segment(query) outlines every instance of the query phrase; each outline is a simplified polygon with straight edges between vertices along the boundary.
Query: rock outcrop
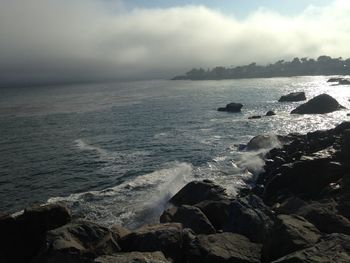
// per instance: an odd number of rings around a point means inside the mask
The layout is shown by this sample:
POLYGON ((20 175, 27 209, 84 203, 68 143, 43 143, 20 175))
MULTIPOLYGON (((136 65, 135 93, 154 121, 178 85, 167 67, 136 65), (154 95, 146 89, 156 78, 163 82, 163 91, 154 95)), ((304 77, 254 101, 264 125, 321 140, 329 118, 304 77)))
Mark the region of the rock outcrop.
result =
POLYGON ((244 106, 240 103, 230 103, 228 104, 224 107, 218 108, 218 111, 235 112, 241 112, 241 108, 244 106))
POLYGON ((302 101, 306 100, 305 92, 294 92, 280 97, 279 102, 295 102, 302 101))
POLYGON ((330 113, 339 110, 344 109, 344 107, 339 104, 334 98, 326 94, 322 94, 313 98, 304 104, 303 104, 299 106, 290 113, 293 114, 321 114, 330 113))

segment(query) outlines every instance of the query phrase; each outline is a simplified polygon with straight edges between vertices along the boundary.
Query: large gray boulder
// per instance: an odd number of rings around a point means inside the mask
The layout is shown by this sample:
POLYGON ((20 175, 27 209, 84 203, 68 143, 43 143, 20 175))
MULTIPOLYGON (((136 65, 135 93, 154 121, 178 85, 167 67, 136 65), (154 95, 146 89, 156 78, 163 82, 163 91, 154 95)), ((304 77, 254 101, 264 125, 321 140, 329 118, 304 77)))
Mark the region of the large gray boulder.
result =
POLYGON ((193 181, 189 183, 185 186, 168 201, 176 206, 185 205, 194 205, 203 201, 208 200, 221 200, 227 198, 226 190, 222 187, 209 180, 205 180, 201 181, 193 181))
POLYGON ((256 263, 260 262, 261 252, 261 245, 250 242, 247 238, 238 234, 230 233, 221 233, 219 234, 203 235, 199 235, 193 239, 190 245, 186 249, 187 262, 192 263, 219 263, 226 262, 249 263, 256 263))
POLYGON ((258 135, 252 138, 248 143, 246 149, 250 151, 253 150, 269 149, 274 148, 280 146, 281 143, 276 135, 270 134, 265 134, 263 135, 258 135))
POLYGON ((224 107, 218 108, 218 111, 235 112, 240 112, 242 107, 244 106, 240 103, 230 103, 225 106, 227 107, 224 107))
POLYGON ((99 257, 95 259, 94 263, 171 263, 165 257, 162 252, 156 251, 158 252, 133 252, 119 253, 111 255, 104 255, 99 257))
POLYGON ((174 207, 170 208, 163 212, 160 218, 160 222, 163 223, 176 222, 182 224, 184 228, 189 228, 193 230, 197 234, 212 234, 216 232, 214 227, 205 215, 199 208, 193 206, 183 205, 179 207, 174 207))
POLYGON ((78 222, 73 222, 56 229, 48 231, 46 237, 46 246, 37 258, 37 262, 48 262, 52 263, 71 262, 89 262, 94 258, 100 255, 108 254, 112 254, 120 251, 120 248, 116 240, 117 238, 112 231, 107 228, 88 221, 76 221, 78 222))
POLYGON ((313 246, 305 249, 294 252, 272 262, 274 263, 305 263, 303 262, 312 263, 346 263, 350 262, 350 236, 342 234, 333 234, 326 237, 321 241, 313 246))
POLYGON ((280 97, 279 102, 293 102, 302 101, 306 100, 305 92, 294 92, 280 97))
POLYGON ((299 106, 290 113, 293 114, 321 114, 330 113, 339 110, 344 109, 344 107, 339 104, 334 98, 326 94, 322 94, 313 98, 304 104, 303 104, 299 106))
POLYGON ((217 230, 222 230, 228 219, 230 214, 230 210, 231 200, 223 199, 224 200, 214 201, 207 200, 194 205, 197 207, 203 212, 215 228, 217 230))
POLYGON ((293 215, 279 215, 277 218, 275 223, 267 238, 264 239, 263 246, 263 257, 266 262, 270 262, 295 251, 309 247, 315 244, 320 239, 321 235, 317 228, 309 222, 303 218, 299 216, 293 215))
POLYGON ((176 262, 182 262, 183 258, 183 253, 182 249, 183 241, 183 228, 181 224, 177 223, 165 223, 167 224, 162 224, 146 225, 123 237, 120 242, 123 251, 128 252, 136 251, 145 252, 154 252, 159 251, 163 252, 166 257, 172 259, 176 262))

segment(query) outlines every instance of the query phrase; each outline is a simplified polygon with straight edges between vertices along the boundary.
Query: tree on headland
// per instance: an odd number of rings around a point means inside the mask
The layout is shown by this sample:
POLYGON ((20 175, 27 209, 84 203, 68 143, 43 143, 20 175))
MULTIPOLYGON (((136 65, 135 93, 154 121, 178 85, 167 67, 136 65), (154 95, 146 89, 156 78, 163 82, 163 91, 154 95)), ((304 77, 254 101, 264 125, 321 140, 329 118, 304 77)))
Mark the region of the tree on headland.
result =
POLYGON ((316 59, 304 57, 302 58, 295 57, 292 61, 279 60, 273 64, 269 64, 265 66, 258 65, 254 62, 247 65, 227 68, 222 66, 218 66, 210 70, 205 70, 201 68, 197 69, 195 68, 191 70, 184 75, 173 77, 174 80, 184 79, 191 80, 206 80, 229 79, 248 78, 271 77, 280 77, 325 75, 350 75, 350 58, 344 60, 342 57, 337 58, 333 58, 329 56, 323 55, 316 59))

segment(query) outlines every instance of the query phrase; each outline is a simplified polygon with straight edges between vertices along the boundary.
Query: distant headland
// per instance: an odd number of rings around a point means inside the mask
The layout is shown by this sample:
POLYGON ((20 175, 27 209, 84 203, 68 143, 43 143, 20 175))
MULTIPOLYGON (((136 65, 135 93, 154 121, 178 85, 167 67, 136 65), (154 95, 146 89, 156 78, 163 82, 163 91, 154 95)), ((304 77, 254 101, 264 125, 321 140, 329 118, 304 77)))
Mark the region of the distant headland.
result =
POLYGON ((248 65, 233 67, 226 67, 220 66, 206 70, 202 68, 193 68, 184 75, 176 76, 171 80, 212 80, 229 79, 252 78, 288 77, 295 76, 306 76, 329 75, 350 75, 350 58, 346 59, 340 58, 333 58, 329 56, 320 56, 316 59, 310 58, 295 58, 291 61, 280 60, 274 63, 263 66, 252 63, 248 65))

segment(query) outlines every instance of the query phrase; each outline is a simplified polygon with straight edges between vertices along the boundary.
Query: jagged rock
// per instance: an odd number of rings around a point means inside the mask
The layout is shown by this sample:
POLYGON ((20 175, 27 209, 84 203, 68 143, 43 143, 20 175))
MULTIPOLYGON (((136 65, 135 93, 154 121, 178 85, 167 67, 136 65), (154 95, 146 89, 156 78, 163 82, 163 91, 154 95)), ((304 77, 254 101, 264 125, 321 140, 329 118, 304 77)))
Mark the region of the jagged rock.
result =
POLYGON ((208 200, 212 200, 216 201, 228 198, 225 189, 222 187, 209 180, 204 180, 202 181, 194 181, 189 183, 185 186, 168 201, 176 206, 185 205, 194 205, 203 201, 208 200))
POLYGON ((223 262, 252 263, 256 263, 260 262, 260 257, 261 245, 250 242, 246 237, 237 234, 231 233, 219 233, 221 234, 202 235, 198 235, 190 244, 187 248, 186 254, 188 262, 193 263, 219 263, 223 262))
POLYGON ((145 252, 149 252, 162 251, 167 258, 171 258, 176 262, 182 262, 183 258, 182 244, 183 242, 183 229, 181 224, 177 223, 169 223, 165 224, 145 225, 122 238, 120 243, 123 251, 129 252, 136 251, 145 252))
POLYGON ((324 263, 328 262, 341 263, 346 263, 350 262, 350 236, 342 234, 333 234, 326 237, 321 241, 313 246, 312 247, 301 250, 295 252, 285 256, 273 262, 274 263, 300 263, 304 262, 313 263, 324 263))
POLYGON ((326 94, 322 94, 313 98, 304 104, 301 105, 292 111, 291 114, 321 114, 330 113, 341 109, 345 108, 339 104, 334 98, 326 94))
POLYGON ((266 206, 260 198, 254 195, 249 195, 242 198, 236 200, 231 203, 229 209, 229 215, 227 220, 223 228, 223 232, 231 232, 240 234, 248 237, 251 241, 256 242, 261 242, 265 237, 273 224, 273 214, 271 210, 266 206))
POLYGON ((313 245, 318 241, 321 236, 320 232, 318 231, 316 227, 302 217, 294 215, 279 215, 277 218, 275 223, 267 238, 264 239, 263 246, 263 257, 266 262, 270 262, 295 251, 309 247, 313 245))
POLYGON ((269 110, 266 114, 266 116, 273 116, 277 114, 275 112, 270 110, 270 112, 269 110))
POLYGON ((247 118, 250 119, 260 119, 263 117, 259 115, 255 115, 247 118))
POLYGON ((343 132, 341 139, 341 151, 344 157, 344 160, 349 160, 350 156, 350 129, 345 129, 343 132))
POLYGON ((73 222, 56 229, 48 231, 46 237, 46 246, 42 251, 38 257, 37 262, 50 262, 54 263, 69 262, 91 262, 91 260, 97 256, 107 254, 112 254, 120 251, 120 247, 117 243, 117 237, 107 228, 88 221, 76 221, 78 222, 73 222))
POLYGON ((240 103, 230 103, 225 106, 227 107, 218 108, 218 111, 235 112, 240 112, 242 107, 244 106, 240 103))
POLYGON ((252 138, 248 143, 246 148, 248 149, 246 150, 254 150, 267 149, 277 147, 280 145, 280 142, 277 136, 271 134, 268 134, 264 135, 259 135, 252 138))
POLYGON ((280 97, 279 102, 293 102, 302 101, 306 100, 305 92, 294 92, 280 97))
POLYGON ((218 201, 204 201, 197 204, 196 205, 206 216, 215 228, 217 230, 222 230, 224 225, 227 221, 229 217, 229 209, 231 202, 230 200, 222 200, 218 201))
POLYGON ((38 252, 45 242, 45 233, 49 230, 65 224, 71 220, 71 214, 65 206, 58 204, 48 204, 50 205, 39 206, 35 206, 25 209, 23 213, 15 217, 9 216, 10 215, 4 216, 0 219, 0 234, 1 232, 0 241, 0 262, 29 262, 38 252))
POLYGON ((216 232, 214 227, 205 215, 199 208, 193 206, 183 205, 179 207, 174 207, 170 208, 163 212, 160 218, 160 222, 163 223, 176 222, 182 224, 184 228, 189 228, 193 230, 197 234, 212 234, 216 232))
POLYGON ((337 209, 338 204, 334 201, 329 201, 324 203, 318 202, 312 202, 298 208, 295 213, 302 216, 317 227, 321 232, 330 234, 333 233, 342 233, 350 235, 350 221, 339 213, 338 208, 337 209))
POLYGON ((275 171, 275 175, 266 183, 264 194, 264 201, 270 204, 286 200, 288 197, 301 195, 305 198, 310 198, 318 196, 326 186, 327 187, 330 183, 335 182, 341 178, 344 171, 341 164, 333 161, 333 149, 329 148, 312 154, 308 156, 302 156, 299 161, 293 162, 295 163, 284 164, 275 171))
POLYGON ((107 255, 101 256, 95 259, 94 263, 171 263, 164 256, 162 252, 156 251, 158 252, 134 252, 120 253, 111 255, 107 255))

